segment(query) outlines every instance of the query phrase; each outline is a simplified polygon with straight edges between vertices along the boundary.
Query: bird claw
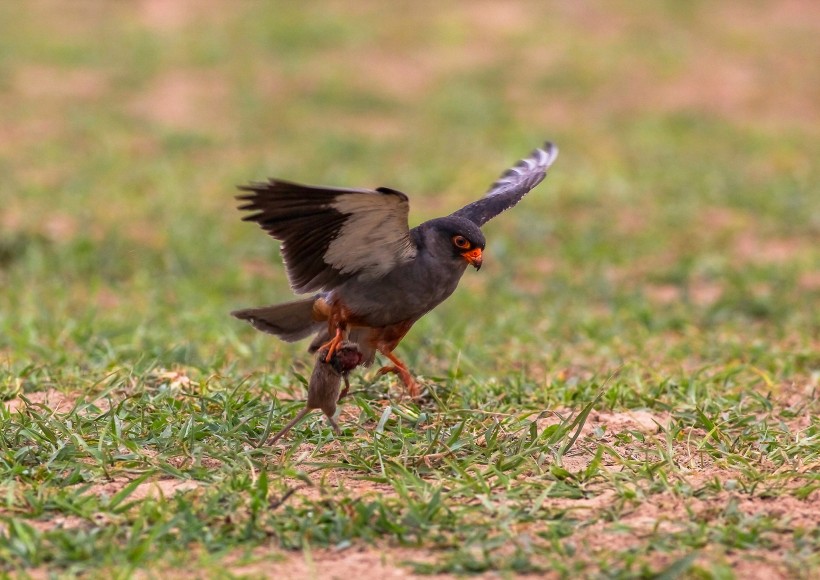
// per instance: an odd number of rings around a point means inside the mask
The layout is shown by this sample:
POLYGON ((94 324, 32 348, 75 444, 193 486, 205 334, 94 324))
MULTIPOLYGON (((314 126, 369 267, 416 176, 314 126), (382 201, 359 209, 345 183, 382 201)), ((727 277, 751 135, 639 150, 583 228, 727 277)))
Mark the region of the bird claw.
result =
POLYGON ((324 362, 328 363, 332 360, 333 356, 339 348, 344 340, 344 336, 341 329, 337 329, 335 336, 329 341, 320 347, 319 351, 327 350, 327 354, 325 355, 324 362))
POLYGON ((416 380, 413 378, 408 369, 395 365, 381 367, 376 374, 379 376, 390 373, 395 373, 399 376, 411 398, 419 398, 421 391, 416 380))

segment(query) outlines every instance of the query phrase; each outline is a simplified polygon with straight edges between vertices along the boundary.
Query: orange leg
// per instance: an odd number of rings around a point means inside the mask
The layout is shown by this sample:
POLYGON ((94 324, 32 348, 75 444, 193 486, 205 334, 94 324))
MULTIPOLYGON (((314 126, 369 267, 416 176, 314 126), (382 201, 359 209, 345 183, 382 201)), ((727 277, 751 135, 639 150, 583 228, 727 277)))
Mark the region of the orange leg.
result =
POLYGON ((326 343, 319 349, 320 351, 327 348, 327 353, 323 362, 327 363, 331 361, 333 356, 338 349, 340 345, 344 339, 344 332, 341 327, 337 327, 335 335, 331 340, 326 343))
POLYGON ((314 304, 314 316, 320 320, 326 316, 328 321, 328 328, 329 334, 333 336, 331 340, 321 346, 319 350, 327 348, 327 354, 325 355, 324 362, 330 362, 343 341, 347 339, 348 329, 348 321, 349 313, 339 300, 335 300, 328 304, 324 299, 319 299, 314 304))
POLYGON ((381 368, 378 372, 379 375, 389 373, 394 373, 398 374, 411 397, 415 398, 419 396, 420 390, 417 383, 411 374, 407 366, 390 351, 380 349, 381 354, 387 357, 393 364, 392 366, 386 366, 381 368))

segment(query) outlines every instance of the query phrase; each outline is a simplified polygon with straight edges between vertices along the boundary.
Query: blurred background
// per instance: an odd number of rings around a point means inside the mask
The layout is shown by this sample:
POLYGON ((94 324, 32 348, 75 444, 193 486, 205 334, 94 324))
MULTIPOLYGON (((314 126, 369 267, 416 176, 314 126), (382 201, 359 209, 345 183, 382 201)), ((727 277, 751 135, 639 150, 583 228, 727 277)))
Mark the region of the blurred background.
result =
POLYGON ((456 296, 411 331, 400 351, 422 373, 524 374, 537 380, 601 370, 628 362, 661 372, 735 360, 747 361, 783 378, 818 375, 820 313, 820 3, 808 0, 549 2, 292 2, 147 0, 123 2, 3 2, 0 6, 0 361, 6 372, 69 387, 92 384, 113 369, 157 365, 211 373, 271 368, 285 372, 304 347, 284 345, 228 317, 230 309, 284 301, 291 296, 275 242, 241 219, 233 197, 236 185, 273 176, 316 184, 397 188, 411 196, 411 224, 450 212, 481 195, 500 173, 546 139, 556 141, 562 153, 547 180, 514 209, 487 225, 486 267, 466 275, 456 296))

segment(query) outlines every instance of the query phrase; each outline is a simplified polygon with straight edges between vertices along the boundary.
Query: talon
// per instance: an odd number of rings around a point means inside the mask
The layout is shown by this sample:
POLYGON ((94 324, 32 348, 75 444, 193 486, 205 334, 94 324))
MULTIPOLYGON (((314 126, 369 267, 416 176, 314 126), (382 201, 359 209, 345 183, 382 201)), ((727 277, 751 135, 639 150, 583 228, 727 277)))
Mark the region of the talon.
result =
POLYGON ((327 348, 327 353, 324 359, 324 363, 329 363, 343 341, 343 333, 341 329, 337 328, 335 336, 331 340, 326 343, 319 349, 320 351, 327 348))
POLYGON ((419 397, 421 393, 420 389, 417 382, 412 377, 408 372, 406 377, 402 376, 403 381, 410 397, 414 399, 419 397))
POLYGON ((420 389, 417 382, 412 376, 406 367, 397 365, 391 365, 380 368, 376 375, 380 376, 389 373, 394 373, 398 375, 411 398, 417 398, 420 394, 420 389))

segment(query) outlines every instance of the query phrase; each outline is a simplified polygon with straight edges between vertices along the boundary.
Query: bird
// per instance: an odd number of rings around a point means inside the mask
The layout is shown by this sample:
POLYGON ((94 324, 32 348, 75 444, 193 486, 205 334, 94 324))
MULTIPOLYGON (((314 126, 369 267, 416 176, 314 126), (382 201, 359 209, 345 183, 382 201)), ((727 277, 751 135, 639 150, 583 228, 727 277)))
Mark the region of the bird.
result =
POLYGON ((313 336, 308 352, 324 351, 329 362, 338 348, 348 341, 356 344, 367 367, 372 364, 378 352, 391 362, 378 373, 397 373, 411 398, 420 396, 420 388, 409 368, 393 352, 415 322, 451 296, 468 266, 481 269, 486 242, 480 227, 517 203, 543 180, 559 154, 557 146, 548 141, 503 173, 482 197, 447 216, 431 219, 411 228, 408 223, 409 199, 405 193, 384 186, 373 189, 311 186, 275 178, 240 186, 239 209, 244 212, 243 221, 254 222, 280 243, 280 248, 290 286, 296 294, 310 294, 309 297, 270 306, 232 311, 233 316, 290 343, 313 336))

